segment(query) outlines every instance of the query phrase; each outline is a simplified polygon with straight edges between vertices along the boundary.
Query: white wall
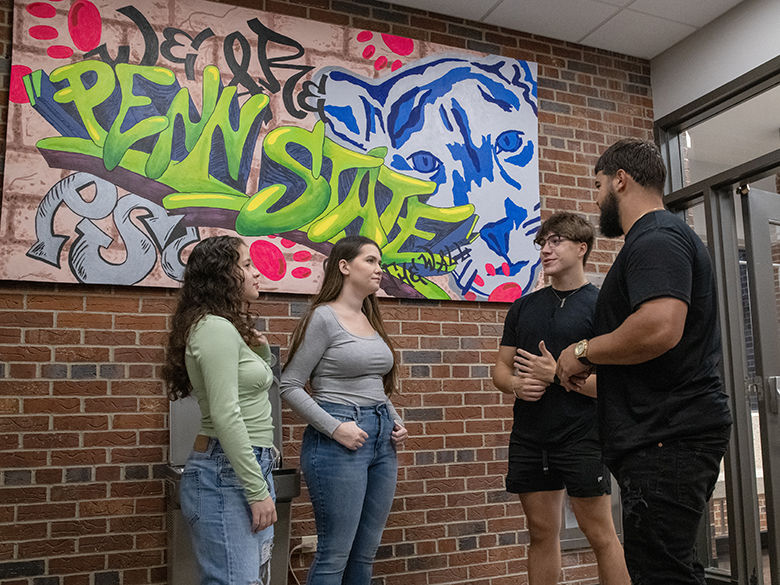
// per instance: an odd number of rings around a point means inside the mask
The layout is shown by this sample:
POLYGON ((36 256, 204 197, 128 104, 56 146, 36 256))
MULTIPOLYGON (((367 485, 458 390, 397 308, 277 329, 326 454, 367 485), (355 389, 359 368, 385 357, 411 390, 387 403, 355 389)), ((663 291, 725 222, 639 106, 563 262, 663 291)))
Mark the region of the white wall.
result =
POLYGON ((651 60, 651 78, 655 119, 659 118, 685 105, 775 57, 780 55, 780 0, 745 0, 711 23, 651 60))

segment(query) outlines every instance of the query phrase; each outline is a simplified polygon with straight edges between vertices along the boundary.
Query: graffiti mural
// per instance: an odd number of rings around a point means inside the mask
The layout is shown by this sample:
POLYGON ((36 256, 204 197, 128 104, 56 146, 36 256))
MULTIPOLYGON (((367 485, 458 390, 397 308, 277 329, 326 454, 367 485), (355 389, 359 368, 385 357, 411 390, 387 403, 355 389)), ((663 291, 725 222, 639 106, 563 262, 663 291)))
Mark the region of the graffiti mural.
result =
POLYGON ((414 298, 510 301, 533 288, 539 275, 538 256, 531 243, 539 224, 536 64, 496 56, 449 52, 434 44, 207 2, 170 2, 54 1, 15 2, 14 45, 1 228, 0 278, 9 279, 175 287, 192 244, 214 233, 237 233, 248 242, 252 259, 264 277, 265 291, 314 293, 322 274, 322 261, 332 244, 345 235, 360 232, 380 244, 385 274, 382 294, 414 298))

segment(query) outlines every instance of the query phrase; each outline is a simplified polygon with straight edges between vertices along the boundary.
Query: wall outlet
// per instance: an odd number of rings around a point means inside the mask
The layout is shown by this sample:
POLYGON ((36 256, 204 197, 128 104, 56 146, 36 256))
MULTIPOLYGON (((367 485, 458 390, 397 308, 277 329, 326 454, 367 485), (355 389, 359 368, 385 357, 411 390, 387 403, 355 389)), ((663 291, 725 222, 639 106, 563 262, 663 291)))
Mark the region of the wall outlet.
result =
POLYGON ((317 550, 317 535, 307 535, 302 537, 301 546, 301 552, 305 553, 314 552, 317 550))

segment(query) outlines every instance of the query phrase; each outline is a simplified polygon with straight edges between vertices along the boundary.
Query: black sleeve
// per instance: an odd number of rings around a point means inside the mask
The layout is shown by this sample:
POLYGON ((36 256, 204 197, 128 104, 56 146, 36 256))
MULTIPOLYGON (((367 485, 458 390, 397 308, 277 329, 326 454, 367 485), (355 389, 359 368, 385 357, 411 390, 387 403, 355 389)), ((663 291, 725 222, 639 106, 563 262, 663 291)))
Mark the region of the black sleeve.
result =
POLYGON ((654 298, 673 297, 690 304, 694 250, 687 238, 675 230, 658 229, 643 234, 632 244, 627 262, 627 275, 626 282, 632 311, 636 311, 641 304, 654 298))
POLYGON ((516 328, 519 322, 520 304, 518 298, 511 306, 505 318, 504 327, 500 345, 514 347, 518 347, 518 337, 516 328))

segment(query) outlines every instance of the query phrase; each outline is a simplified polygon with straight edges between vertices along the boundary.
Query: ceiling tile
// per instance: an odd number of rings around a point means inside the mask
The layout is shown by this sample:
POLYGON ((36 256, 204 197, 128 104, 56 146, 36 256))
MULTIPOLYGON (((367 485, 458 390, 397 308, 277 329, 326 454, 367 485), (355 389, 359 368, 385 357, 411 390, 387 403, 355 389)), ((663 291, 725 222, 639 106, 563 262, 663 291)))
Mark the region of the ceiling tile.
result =
POLYGON ((575 2, 568 0, 505 0, 485 18, 484 22, 504 27, 573 42, 578 41, 616 13, 620 8, 599 1, 591 0, 579 0, 575 2))
POLYGON ((741 0, 708 0, 704 2, 687 2, 679 0, 637 0, 631 4, 630 9, 681 23, 698 27, 702 27, 741 2, 741 0))
POLYGON ((426 10, 435 13, 458 17, 475 21, 480 21, 487 11, 488 12, 498 0, 477 1, 473 0, 392 0, 392 4, 415 8, 419 10, 426 10))
POLYGON ((582 44, 646 59, 650 59, 694 32, 696 28, 692 26, 637 12, 628 9, 624 9, 592 33, 580 40, 582 44))

